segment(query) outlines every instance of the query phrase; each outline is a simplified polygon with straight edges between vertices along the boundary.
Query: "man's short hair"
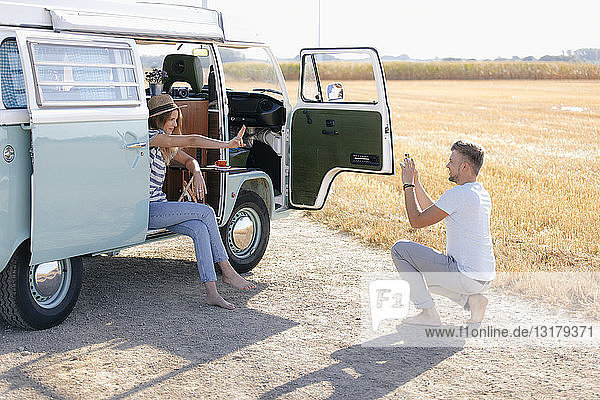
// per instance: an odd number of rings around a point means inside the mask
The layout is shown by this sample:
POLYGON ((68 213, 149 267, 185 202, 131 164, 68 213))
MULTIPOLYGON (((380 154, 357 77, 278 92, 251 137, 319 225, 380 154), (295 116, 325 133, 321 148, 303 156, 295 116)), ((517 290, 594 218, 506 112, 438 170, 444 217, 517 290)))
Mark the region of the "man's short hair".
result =
POLYGON ((475 143, 467 141, 459 140, 452 145, 451 152, 455 150, 465 157, 465 161, 469 163, 473 169, 476 176, 479 172, 479 171, 483 164, 485 150, 481 146, 475 143))

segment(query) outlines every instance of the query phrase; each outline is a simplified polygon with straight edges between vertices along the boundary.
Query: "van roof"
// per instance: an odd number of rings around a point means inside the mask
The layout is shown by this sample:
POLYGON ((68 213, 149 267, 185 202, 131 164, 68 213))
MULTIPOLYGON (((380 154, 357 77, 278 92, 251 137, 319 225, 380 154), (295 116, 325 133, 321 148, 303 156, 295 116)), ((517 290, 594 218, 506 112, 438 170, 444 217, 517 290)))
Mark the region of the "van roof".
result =
POLYGON ((0 26, 29 27, 52 29, 58 32, 81 32, 113 35, 144 39, 160 38, 213 40, 221 42, 225 40, 221 12, 184 4, 176 0, 85 0, 38 0, 6 1, 0 0, 0 26), (85 3, 85 9, 80 8, 85 3))

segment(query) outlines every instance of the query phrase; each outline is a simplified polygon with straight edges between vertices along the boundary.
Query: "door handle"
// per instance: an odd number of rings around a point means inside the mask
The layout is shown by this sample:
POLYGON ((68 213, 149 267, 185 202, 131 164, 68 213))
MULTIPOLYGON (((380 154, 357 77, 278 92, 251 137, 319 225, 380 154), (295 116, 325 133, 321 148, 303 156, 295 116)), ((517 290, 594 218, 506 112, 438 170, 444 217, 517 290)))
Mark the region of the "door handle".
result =
POLYGON ((143 142, 139 142, 128 144, 126 146, 127 149, 131 149, 142 148, 146 146, 146 142, 144 140, 143 142))
MULTIPOLYGON (((147 142, 143 141, 141 142, 137 142, 129 144, 128 144, 124 147, 127 149, 136 149, 145 148, 147 142)), ((134 161, 131 167, 132 170, 135 169, 138 163, 140 158, 144 156, 144 152, 143 151, 139 152, 138 152, 137 156, 134 161)))
POLYGON ((327 135, 337 135, 340 133, 336 130, 332 130, 330 131, 326 130, 322 130, 322 134, 327 135))

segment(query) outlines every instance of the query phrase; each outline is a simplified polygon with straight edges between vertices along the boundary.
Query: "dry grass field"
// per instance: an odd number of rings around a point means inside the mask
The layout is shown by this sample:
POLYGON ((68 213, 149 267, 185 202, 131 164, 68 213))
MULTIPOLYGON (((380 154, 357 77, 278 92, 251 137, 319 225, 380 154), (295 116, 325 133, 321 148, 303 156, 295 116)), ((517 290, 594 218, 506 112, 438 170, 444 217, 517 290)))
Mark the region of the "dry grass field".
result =
MULTIPOLYGON (((496 80, 492 81, 388 81, 388 92, 392 115, 397 174, 393 176, 371 176, 345 173, 337 177, 323 211, 309 213, 311 217, 331 227, 354 233, 368 243, 388 248, 400 239, 414 240, 441 250, 445 249, 445 232, 442 224, 419 230, 411 229, 406 218, 398 163, 404 153, 410 153, 417 161, 422 183, 435 199, 452 185, 447 179, 446 165, 451 144, 459 138, 476 141, 486 148, 488 154, 479 179, 491 194, 493 203, 491 227, 499 271, 505 271, 495 283, 532 297, 574 306, 596 316, 600 315, 600 107, 600 82, 553 80, 537 81, 496 80)), ((346 91, 360 90, 362 81, 346 81, 346 91)), ((290 84, 291 97, 295 97, 296 85, 290 84)))
MULTIPOLYGON (((490 80, 503 79, 600 79, 600 66, 595 64, 560 62, 547 62, 497 61, 445 61, 423 62, 401 61, 383 61, 387 80, 429 80, 440 79, 473 80, 486 79, 490 80)), ((329 61, 319 63, 319 75, 321 79, 339 79, 340 74, 346 79, 369 79, 372 75, 372 67, 370 63, 360 62, 329 61)), ((286 80, 299 80, 299 62, 281 62, 280 64, 286 80)), ((260 72, 260 67, 254 64, 253 68, 232 66, 245 76, 254 75, 260 72)))

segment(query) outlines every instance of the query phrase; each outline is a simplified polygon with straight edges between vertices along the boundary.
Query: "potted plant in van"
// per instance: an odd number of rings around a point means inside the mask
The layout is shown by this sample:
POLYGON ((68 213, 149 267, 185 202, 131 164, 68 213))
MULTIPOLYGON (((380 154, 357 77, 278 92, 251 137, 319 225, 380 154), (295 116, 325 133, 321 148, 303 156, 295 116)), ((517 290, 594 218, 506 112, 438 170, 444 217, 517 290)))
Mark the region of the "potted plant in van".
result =
POLYGON ((166 71, 159 69, 155 68, 145 73, 145 77, 149 84, 150 94, 151 96, 158 95, 162 93, 163 85, 164 80, 169 76, 166 71))

